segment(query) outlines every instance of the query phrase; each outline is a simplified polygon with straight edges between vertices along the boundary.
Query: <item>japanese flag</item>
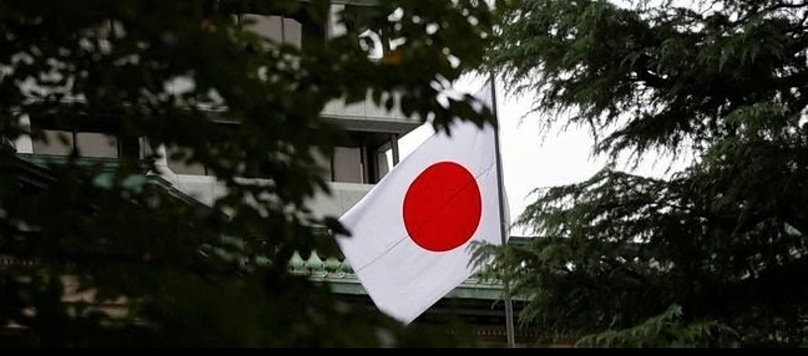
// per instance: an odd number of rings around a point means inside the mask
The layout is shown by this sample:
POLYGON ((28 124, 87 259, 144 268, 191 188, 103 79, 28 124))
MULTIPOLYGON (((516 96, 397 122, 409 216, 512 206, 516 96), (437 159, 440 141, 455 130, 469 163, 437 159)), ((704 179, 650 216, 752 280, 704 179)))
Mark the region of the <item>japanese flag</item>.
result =
MULTIPOLYGON (((402 322, 408 324, 477 271, 471 263, 471 242, 482 241, 498 245, 502 243, 502 226, 509 223, 500 219, 500 213, 495 132, 490 123, 480 127, 469 121, 455 120, 450 127, 450 136, 440 129, 390 171, 363 199, 340 217, 340 222, 351 232, 351 236, 337 235, 336 239, 343 253, 370 297, 381 311, 402 322)), ((492 102, 489 84, 474 96, 490 106, 492 102)), ((508 217, 507 204, 503 203, 503 216, 508 217)))

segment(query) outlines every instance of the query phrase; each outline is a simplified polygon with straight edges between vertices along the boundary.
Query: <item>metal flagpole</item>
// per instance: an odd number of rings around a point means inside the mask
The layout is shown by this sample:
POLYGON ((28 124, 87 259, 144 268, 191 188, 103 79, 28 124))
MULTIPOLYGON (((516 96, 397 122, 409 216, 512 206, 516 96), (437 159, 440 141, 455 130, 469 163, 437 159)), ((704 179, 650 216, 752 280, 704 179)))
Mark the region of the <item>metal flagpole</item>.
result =
MULTIPOLYGON (((495 75, 491 71, 489 82, 491 87, 492 105, 492 111, 497 123, 495 126, 495 141, 496 169, 498 185, 498 193, 501 242, 503 247, 507 243, 508 237, 508 227, 505 222, 509 220, 505 216, 504 201, 505 197, 502 178, 502 163, 500 151, 499 130, 500 125, 497 110, 497 105, 495 85, 495 75)), ((506 323, 506 329, 508 345, 511 348, 515 348, 514 322, 514 315, 512 302, 510 294, 509 279, 505 274, 503 278, 503 282, 506 323)))

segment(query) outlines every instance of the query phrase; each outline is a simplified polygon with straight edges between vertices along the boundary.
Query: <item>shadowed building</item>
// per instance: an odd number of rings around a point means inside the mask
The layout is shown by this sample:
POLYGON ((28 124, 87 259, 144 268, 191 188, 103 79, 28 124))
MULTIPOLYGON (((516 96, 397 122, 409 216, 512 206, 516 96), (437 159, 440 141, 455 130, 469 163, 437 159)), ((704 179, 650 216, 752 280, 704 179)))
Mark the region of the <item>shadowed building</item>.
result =
MULTIPOLYGON (((355 204, 388 172, 399 162, 399 139, 422 124, 417 117, 405 117, 395 106, 390 110, 377 106, 369 98, 362 102, 347 105, 339 101, 330 102, 320 115, 328 121, 338 124, 348 132, 344 141, 339 142, 332 156, 319 158, 332 195, 321 194, 310 201, 309 205, 316 216, 339 216, 355 204)), ((27 124, 44 129, 47 141, 33 141, 27 137, 22 137, 12 144, 21 160, 16 164, 21 182, 37 190, 48 183, 48 173, 40 167, 40 163, 57 161, 66 157, 77 148, 85 162, 115 164, 116 159, 123 156, 145 156, 152 154, 142 140, 136 137, 120 137, 111 135, 101 126, 65 127, 34 119, 25 118, 27 124), (58 136, 67 137, 61 141, 58 136)), ((506 344, 504 307, 502 301, 502 284, 473 277, 464 282, 417 319, 414 323, 430 323, 451 317, 470 322, 483 345, 501 346, 506 344)), ((243 28, 282 43, 298 46, 318 45, 326 38, 342 33, 345 25, 350 26, 353 18, 359 18, 372 9, 372 1, 333 1, 329 26, 318 26, 308 19, 303 11, 297 14, 243 14, 237 16, 243 28), (337 14, 345 12, 345 24, 336 19, 337 14)), ((163 157, 156 163, 161 170, 160 176, 150 176, 151 181, 162 186, 177 198, 201 208, 211 205, 226 189, 204 166, 187 164, 169 159, 175 151, 170 147, 159 147, 157 153, 163 157)), ((348 264, 336 256, 323 256, 307 251, 299 251, 290 262, 289 267, 292 273, 307 276, 313 280, 327 283, 335 293, 355 302, 373 305, 348 264)), ((534 331, 517 328, 517 343, 526 345, 535 339, 534 331)), ((180 78, 172 83, 175 90, 182 91, 187 84, 180 78)), ((390 48, 386 41, 379 39, 383 53, 374 54, 380 57, 390 48)), ((2 264, 16 263, 11 259, 3 259, 2 264)), ((515 300, 517 312, 522 304, 515 300)))

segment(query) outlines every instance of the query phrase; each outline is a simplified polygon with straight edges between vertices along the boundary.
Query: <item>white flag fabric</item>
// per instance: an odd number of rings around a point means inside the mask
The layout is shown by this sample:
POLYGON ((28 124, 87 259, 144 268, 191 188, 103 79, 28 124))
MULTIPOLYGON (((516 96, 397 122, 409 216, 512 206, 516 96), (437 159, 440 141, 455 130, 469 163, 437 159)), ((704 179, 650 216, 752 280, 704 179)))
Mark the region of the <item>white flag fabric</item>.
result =
MULTIPOLYGON (((500 246, 502 240, 502 227, 500 217, 497 187, 500 183, 497 173, 494 129, 487 122, 482 128, 469 121, 454 120, 450 127, 450 136, 442 130, 435 133, 391 170, 365 197, 340 217, 340 222, 351 232, 351 236, 337 235, 336 239, 343 253, 369 296, 381 311, 407 325, 478 270, 470 263, 472 251, 469 247, 472 241, 486 241, 500 246)), ((490 107, 492 100, 490 87, 487 83, 475 96, 490 107)), ((503 203, 504 217, 508 217, 507 203, 503 203)))

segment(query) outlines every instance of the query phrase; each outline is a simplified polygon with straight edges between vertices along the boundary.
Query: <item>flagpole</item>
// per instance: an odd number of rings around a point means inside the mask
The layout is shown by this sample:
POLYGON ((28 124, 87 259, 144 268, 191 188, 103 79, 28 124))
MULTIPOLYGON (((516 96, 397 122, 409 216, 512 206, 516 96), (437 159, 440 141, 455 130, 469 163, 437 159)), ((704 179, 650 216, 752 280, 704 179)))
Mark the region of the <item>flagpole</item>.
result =
MULTIPOLYGON (((507 244, 508 236, 508 226, 504 223, 509 220, 505 215, 504 203, 505 198, 503 188, 502 160, 500 152, 499 131, 500 122, 498 117, 495 81, 495 75, 492 70, 490 74, 490 78, 489 82, 491 87, 492 103, 492 112, 496 121, 494 138, 495 138, 496 171, 498 184, 497 190, 498 192, 499 214, 501 241, 503 247, 507 244)), ((515 348, 514 321, 514 314, 509 285, 509 279, 505 273, 502 278, 504 293, 507 341, 510 348, 515 348)))

